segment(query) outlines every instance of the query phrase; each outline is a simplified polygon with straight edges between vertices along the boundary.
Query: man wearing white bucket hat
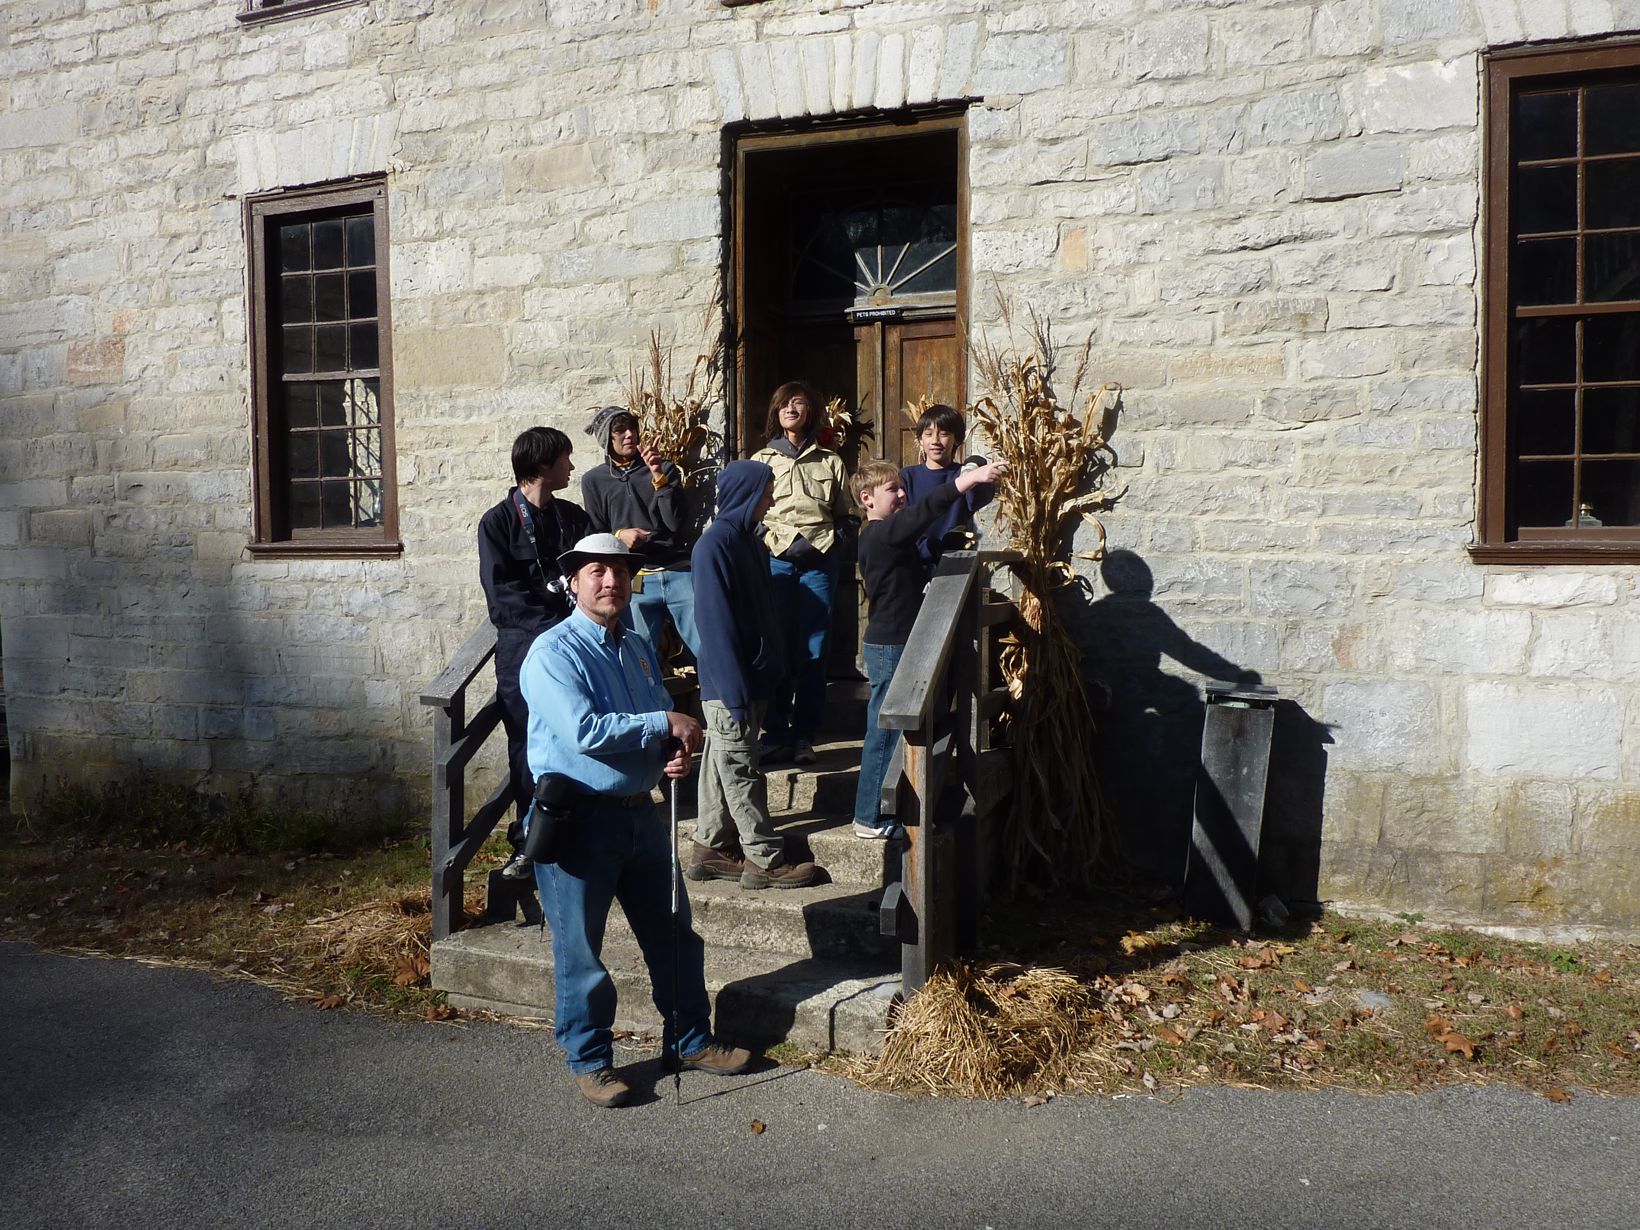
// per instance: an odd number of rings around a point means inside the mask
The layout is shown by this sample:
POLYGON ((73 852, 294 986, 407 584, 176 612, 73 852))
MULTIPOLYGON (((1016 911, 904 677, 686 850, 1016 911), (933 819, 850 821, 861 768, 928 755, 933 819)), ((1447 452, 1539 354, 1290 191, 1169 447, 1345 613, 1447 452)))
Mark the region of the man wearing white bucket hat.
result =
POLYGON ((609 906, 618 900, 644 955, 657 1008, 667 1020, 662 1050, 680 1066, 728 1076, 746 1070, 752 1060, 747 1050, 722 1047, 712 1037, 704 970, 704 945, 690 923, 687 898, 675 884, 675 863, 651 792, 663 775, 675 779, 687 776, 702 740, 700 723, 672 710, 655 651, 644 637, 622 625, 638 556, 612 534, 592 534, 558 557, 576 605, 567 618, 534 641, 521 668, 520 685, 529 707, 528 760, 533 776, 566 779, 574 792, 562 841, 551 862, 536 862, 535 875, 552 932, 555 990, 555 1032, 581 1095, 600 1107, 622 1106, 632 1091, 612 1070, 615 987, 600 955, 609 906))

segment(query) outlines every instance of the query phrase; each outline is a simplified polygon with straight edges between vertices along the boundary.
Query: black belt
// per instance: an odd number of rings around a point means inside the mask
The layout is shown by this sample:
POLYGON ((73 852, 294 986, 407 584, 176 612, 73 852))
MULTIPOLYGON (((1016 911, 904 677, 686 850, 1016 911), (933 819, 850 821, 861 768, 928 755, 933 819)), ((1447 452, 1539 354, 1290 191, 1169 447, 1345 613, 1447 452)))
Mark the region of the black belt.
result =
POLYGON ((647 791, 625 795, 616 795, 587 792, 583 795, 588 801, 599 804, 610 805, 618 808, 631 809, 653 804, 652 792, 647 791))

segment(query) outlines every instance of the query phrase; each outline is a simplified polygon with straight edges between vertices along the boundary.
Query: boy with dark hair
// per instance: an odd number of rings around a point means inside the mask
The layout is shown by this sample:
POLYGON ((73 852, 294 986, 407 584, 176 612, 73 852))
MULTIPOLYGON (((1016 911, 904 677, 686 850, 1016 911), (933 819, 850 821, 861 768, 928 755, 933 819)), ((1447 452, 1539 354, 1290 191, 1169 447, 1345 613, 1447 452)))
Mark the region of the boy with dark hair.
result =
POLYGON ((883 702, 918 613, 931 568, 917 550, 924 535, 977 487, 991 484, 1006 468, 1003 463, 988 463, 967 470, 933 488, 921 502, 909 506, 900 473, 887 461, 871 461, 863 465, 851 479, 851 491, 867 516, 858 540, 858 564, 869 605, 869 618, 863 637, 862 651, 870 692, 853 821, 855 837, 884 840, 903 837, 903 829, 896 823, 883 824, 879 815, 882 786, 897 733, 878 727, 883 702))
MULTIPOLYGON (((902 468, 900 475, 908 504, 918 504, 940 487, 953 481, 962 470, 960 451, 965 438, 965 424, 962 414, 950 405, 936 403, 923 412, 917 424, 918 440, 923 459, 921 464, 902 468)), ((917 542, 918 553, 925 562, 932 563, 940 557, 946 537, 971 525, 973 515, 990 501, 993 493, 990 483, 971 488, 930 525, 917 542)))
POLYGON ((681 470, 640 440, 640 420, 624 406, 606 406, 598 411, 586 430, 604 450, 604 462, 584 473, 581 483, 583 501, 593 532, 613 534, 640 558, 628 611, 631 625, 659 650, 662 632, 669 618, 692 656, 698 651, 690 561, 689 524, 681 470))
POLYGON ((477 534, 480 574, 490 619, 497 631, 494 667, 508 745, 509 780, 518 815, 507 827, 515 854, 502 873, 512 879, 528 880, 533 872, 530 864, 516 856, 522 840, 522 821, 532 803, 533 783, 526 757, 528 710, 519 686, 519 669, 533 640, 568 615, 571 603, 557 557, 590 531, 585 512, 575 504, 555 498, 555 493, 567 487, 573 466, 569 436, 553 427, 534 426, 521 433, 514 441, 511 458, 516 485, 480 519, 477 534))

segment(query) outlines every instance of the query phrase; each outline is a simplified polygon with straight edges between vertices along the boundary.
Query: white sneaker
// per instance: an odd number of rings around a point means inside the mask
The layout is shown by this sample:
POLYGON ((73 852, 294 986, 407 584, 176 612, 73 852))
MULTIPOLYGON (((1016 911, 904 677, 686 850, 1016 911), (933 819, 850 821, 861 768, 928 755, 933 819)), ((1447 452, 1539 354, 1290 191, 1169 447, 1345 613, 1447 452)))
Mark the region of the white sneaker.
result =
POLYGON ((868 840, 891 841, 904 840, 905 832, 901 825, 893 822, 882 826, 874 826, 855 821, 852 825, 853 833, 856 838, 868 840))

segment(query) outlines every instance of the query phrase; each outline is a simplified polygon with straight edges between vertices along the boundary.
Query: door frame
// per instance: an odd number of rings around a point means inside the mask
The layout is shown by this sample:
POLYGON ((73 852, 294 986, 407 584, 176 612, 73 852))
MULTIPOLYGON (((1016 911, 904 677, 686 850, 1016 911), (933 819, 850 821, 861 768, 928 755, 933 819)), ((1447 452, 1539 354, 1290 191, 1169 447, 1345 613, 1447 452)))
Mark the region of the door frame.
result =
POLYGON ((776 127, 762 124, 724 129, 724 166, 726 170, 724 235, 728 238, 725 256, 725 357, 730 368, 724 386, 726 398, 725 449, 732 456, 745 455, 747 425, 759 426, 755 412, 748 421, 742 413, 749 404, 742 323, 747 316, 746 229, 747 160, 759 154, 799 150, 848 142, 951 132, 956 142, 957 269, 955 315, 959 347, 958 384, 959 409, 966 400, 968 369, 968 308, 970 291, 968 142, 966 104, 897 112, 892 115, 865 119, 832 117, 776 127))

